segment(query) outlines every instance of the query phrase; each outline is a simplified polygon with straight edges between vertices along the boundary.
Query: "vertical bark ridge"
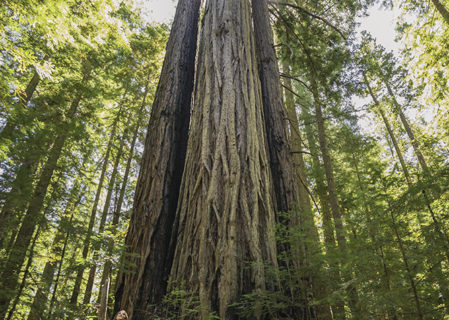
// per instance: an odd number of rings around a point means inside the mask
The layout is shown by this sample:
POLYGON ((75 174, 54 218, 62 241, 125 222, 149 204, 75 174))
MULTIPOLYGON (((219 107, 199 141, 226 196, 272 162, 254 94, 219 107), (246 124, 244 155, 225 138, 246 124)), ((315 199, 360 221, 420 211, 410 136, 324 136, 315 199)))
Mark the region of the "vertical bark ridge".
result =
POLYGON ((198 295, 201 303, 201 319, 206 319, 209 312, 215 312, 224 319, 236 319, 237 315, 232 315, 227 306, 241 295, 256 290, 260 291, 266 289, 266 282, 263 263, 276 264, 276 248, 273 236, 275 206, 266 137, 261 90, 258 74, 250 8, 248 0, 209 0, 206 5, 204 21, 201 38, 194 103, 187 155, 172 245, 176 247, 170 278, 174 286, 183 284, 192 295, 198 295))

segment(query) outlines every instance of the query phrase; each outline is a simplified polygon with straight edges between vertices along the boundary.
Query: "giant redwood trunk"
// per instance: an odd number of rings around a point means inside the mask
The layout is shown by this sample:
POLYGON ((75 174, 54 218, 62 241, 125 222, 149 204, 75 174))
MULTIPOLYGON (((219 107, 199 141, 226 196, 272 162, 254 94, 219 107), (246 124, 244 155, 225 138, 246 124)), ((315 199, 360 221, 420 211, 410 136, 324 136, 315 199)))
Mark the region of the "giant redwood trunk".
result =
POLYGON ((202 315, 193 315, 195 319, 206 319, 210 312, 215 312, 223 319, 236 319, 229 308, 229 304, 236 301, 242 294, 267 289, 267 284, 263 263, 276 265, 276 246, 272 235, 275 219, 275 205, 263 113, 263 107, 253 34, 250 5, 247 0, 208 0, 206 6, 200 44, 191 128, 186 161, 178 206, 173 242, 176 248, 170 278, 172 285, 182 287, 193 296, 199 297, 202 315))
POLYGON ((293 206, 298 204, 299 196, 294 171, 294 166, 291 152, 288 140, 287 127, 287 116, 282 94, 279 71, 273 41, 273 36, 269 19, 269 14, 266 0, 253 0, 252 4, 256 46, 259 70, 259 74, 262 88, 262 96, 270 159, 270 165, 272 173, 277 203, 277 210, 287 212, 293 209, 293 206))
POLYGON ((126 239, 127 252, 134 255, 125 256, 129 263, 134 265, 131 271, 118 274, 115 309, 125 309, 133 320, 146 319, 152 305, 161 301, 166 289, 168 275, 171 265, 171 255, 168 249, 174 220, 187 144, 187 137, 190 115, 190 107, 193 88, 198 27, 200 0, 179 0, 170 38, 168 43, 160 80, 153 105, 135 197, 129 232, 126 239))

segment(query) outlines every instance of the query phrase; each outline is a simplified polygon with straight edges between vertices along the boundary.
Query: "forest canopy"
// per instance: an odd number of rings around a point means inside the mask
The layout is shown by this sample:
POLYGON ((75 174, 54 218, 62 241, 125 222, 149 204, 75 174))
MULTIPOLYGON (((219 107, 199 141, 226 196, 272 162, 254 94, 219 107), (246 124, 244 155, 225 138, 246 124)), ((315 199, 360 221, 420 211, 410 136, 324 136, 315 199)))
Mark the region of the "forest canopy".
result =
POLYGON ((77 319, 326 319, 449 319, 449 1, 301 0, 178 0, 174 19, 167 24, 146 20, 145 10, 159 11, 150 0, 3 0, 0 9, 0 320, 77 319), (396 50, 388 50, 370 32, 360 30, 360 22, 379 6, 395 13, 396 50))

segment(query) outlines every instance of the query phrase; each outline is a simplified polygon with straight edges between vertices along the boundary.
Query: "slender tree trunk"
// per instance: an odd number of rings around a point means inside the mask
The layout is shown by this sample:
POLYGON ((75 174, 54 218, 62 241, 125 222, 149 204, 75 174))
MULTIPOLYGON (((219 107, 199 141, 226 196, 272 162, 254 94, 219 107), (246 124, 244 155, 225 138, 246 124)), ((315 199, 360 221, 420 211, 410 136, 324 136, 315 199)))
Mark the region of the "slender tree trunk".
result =
MULTIPOLYGON (((397 141, 391 126, 377 98, 369 84, 368 80, 365 74, 364 75, 365 83, 374 102, 378 109, 394 147, 408 185, 410 188, 412 185, 411 177, 403 157, 402 152, 397 141)), ((408 276, 410 284, 414 297, 416 307, 419 318, 424 319, 416 286, 408 261, 402 239, 400 238, 393 213, 391 211, 391 217, 395 234, 396 234, 401 253, 408 276)), ((437 263, 434 267, 434 273, 440 284, 440 287, 447 288, 447 283, 444 278, 439 277, 437 276, 442 274, 441 263, 437 263)), ((433 241, 425 230, 423 230, 420 215, 418 212, 418 221, 420 224, 421 231, 424 236, 427 243, 432 243, 433 241)), ((446 299, 449 294, 447 290, 443 288, 443 295, 446 296, 444 299, 447 305, 446 299)), ((429 203, 427 202, 428 207, 432 216, 435 217, 429 203)), ((392 94, 391 88, 387 88, 390 94, 392 94)), ((427 168, 427 164, 423 167, 427 168)), ((413 132, 411 137, 414 137, 413 132)), ((420 159, 424 161, 424 158, 420 159)))
MULTIPOLYGON (((112 125, 111 133, 107 147, 98 184, 90 218, 86 236, 83 243, 82 259, 86 261, 89 251, 90 243, 96 218, 97 209, 100 198, 102 191, 105 177, 109 162, 109 158, 116 134, 117 127, 122 111, 122 106, 118 112, 116 116, 112 125)), ((71 305, 76 305, 80 291, 85 265, 80 265, 76 275, 75 282, 70 301, 71 305)))
MULTIPOLYGON (((4 269, 0 278, 1 283, 6 292, 13 293, 16 289, 18 277, 18 272, 25 259, 26 248, 28 247, 31 241, 32 235, 43 218, 41 213, 46 193, 58 161, 62 153, 62 150, 69 133, 67 124, 63 124, 65 127, 62 133, 57 136, 53 145, 49 151, 49 155, 46 163, 42 170, 40 178, 37 183, 22 224, 11 252, 5 264, 4 269)), ((82 96, 78 96, 72 103, 66 115, 66 119, 72 119, 76 113, 82 96)), ((7 295, 0 297, 0 317, 4 317, 11 298, 7 295)))
MULTIPOLYGON (((22 108, 27 107, 28 103, 31 99, 35 91, 40 80, 38 73, 34 71, 33 75, 24 92, 20 95, 19 100, 20 104, 19 106, 20 110, 26 110, 22 108)), ((14 120, 9 120, 5 125, 0 133, 0 141, 3 143, 4 139, 11 138, 16 127, 18 123, 14 120)))
POLYGON ((392 228, 396 237, 403 260, 407 275, 413 294, 415 304, 417 312, 418 319, 423 320, 424 318, 419 297, 418 294, 417 287, 415 282, 414 277, 411 271, 406 251, 401 237, 400 237, 397 225, 396 220, 392 211, 390 209, 390 215, 392 222, 392 228))
MULTIPOLYGON (((144 96, 141 105, 140 109, 137 114, 138 120, 135 126, 132 141, 130 146, 128 158, 126 166, 118 199, 116 203, 115 211, 114 211, 112 223, 113 231, 112 233, 115 234, 116 228, 119 223, 123 203, 125 194, 127 187, 130 170, 132 161, 134 157, 134 150, 137 140, 138 136, 138 132, 141 125, 142 114, 146 104, 146 99, 149 87, 150 79, 150 73, 148 76, 147 83, 144 96)), ((112 265, 111 260, 107 259, 103 267, 102 277, 100 284, 100 291, 98 297, 98 301, 102 295, 102 289, 110 277, 112 265)), ((107 245, 107 256, 110 257, 113 251, 113 241, 111 240, 107 245)), ((112 285, 109 283, 109 287, 112 285)))
POLYGON ((369 82, 365 74, 363 74, 365 83, 372 98, 374 102, 377 107, 377 111, 381 117, 383 121, 392 142, 400 163, 402 169, 408 185, 410 186, 412 185, 412 181, 407 167, 401 151, 398 143, 392 128, 377 98, 369 84, 369 82))
MULTIPOLYGON (((110 179, 108 185, 107 195, 105 201, 98 231, 98 233, 102 238, 105 229, 107 216, 108 216, 115 184, 115 182, 126 139, 126 135, 123 135, 120 142, 120 145, 117 152, 110 179)), ((95 276, 97 269, 97 262, 99 258, 101 246, 99 242, 94 243, 92 250, 93 254, 92 265, 90 269, 89 274, 88 280, 86 284, 85 294, 83 300, 83 305, 89 304, 92 293, 92 289, 94 284, 95 276)), ((132 114, 130 114, 126 123, 125 128, 128 128, 131 122, 132 114)))
POLYGON ((189 133, 189 142, 172 244, 176 247, 170 278, 173 287, 180 286, 194 296, 199 296, 202 312, 189 318, 207 319, 210 312, 215 312, 223 319, 238 319, 228 305, 245 293, 265 291, 271 283, 266 277, 264 263, 276 267, 277 261, 275 240, 272 233, 275 222, 276 199, 273 194, 273 184, 269 162, 268 147, 263 116, 263 104, 255 54, 250 5, 247 0, 209 0, 206 5, 200 45, 191 129, 189 133))
POLYGON ((98 300, 99 301, 98 314, 98 320, 107 320, 107 308, 108 298, 110 286, 110 279, 108 278, 104 284, 103 283, 100 289, 100 293, 101 293, 98 300))
POLYGON ((0 215, 2 223, 0 225, 0 247, 10 250, 13 243, 9 240, 7 245, 5 240, 7 236, 15 240, 18 229, 19 221, 15 221, 15 219, 20 219, 16 216, 25 210, 33 191, 33 179, 36 169, 41 158, 42 154, 36 150, 32 150, 34 151, 27 154, 25 159, 19 168, 11 189, 8 193, 6 200, 2 208, 0 215))
MULTIPOLYGON (((59 280, 61 275, 62 268, 68 244, 69 237, 71 232, 70 233, 70 229, 68 229, 66 233, 64 243, 62 248, 61 255, 59 260, 59 264, 55 279, 54 284, 53 292, 50 301, 50 305, 48 315, 48 319, 52 319, 52 314, 55 301, 58 288, 59 284, 59 280)), ((72 225, 73 215, 73 211, 70 220, 69 225, 72 225)), ((74 260, 74 257, 76 253, 76 249, 75 247, 74 253, 72 259, 69 263, 74 260)))
POLYGON ((446 23, 448 26, 449 24, 449 10, 440 2, 442 1, 436 0, 431 0, 435 7, 441 15, 446 23))
MULTIPOLYGON (((332 214, 329 204, 330 202, 325 181, 325 173, 318 157, 319 152, 311 123, 312 117, 306 107, 302 107, 302 111, 306 119, 305 131, 311 154, 316 185, 316 191, 320 200, 322 221, 323 221, 323 231, 325 248, 328 255, 332 256, 336 248, 336 243, 334 231, 334 224, 332 220, 332 214)), ((331 263, 330 266, 331 281, 328 290, 336 292, 335 291, 339 290, 339 286, 342 282, 338 263, 331 263)), ((332 312, 336 317, 340 317, 344 316, 344 301, 340 299, 332 305, 332 312)))
POLYGON ((35 251, 34 250, 36 243, 40 233, 40 227, 38 227, 33 238, 31 246, 29 250, 29 254, 27 263, 25 267, 24 274, 23 274, 21 283, 17 292, 16 296, 13 301, 6 317, 5 320, 11 320, 14 313, 22 295, 24 289, 25 289, 27 282, 27 278, 29 277, 31 266, 33 262, 34 256, 35 251))
MULTIPOLYGON (((383 80, 389 94, 393 101, 394 109, 398 114, 411 143, 416 156, 426 179, 431 178, 431 173, 423 155, 421 151, 417 140, 412 129, 409 124, 408 120, 403 111, 401 106, 398 102, 394 93, 388 81, 384 79, 383 80)), ((444 249, 446 256, 448 262, 449 260, 449 240, 444 230, 443 226, 433 211, 427 190, 423 189, 422 192, 427 208, 432 218, 436 233, 440 238, 444 244, 444 249)), ((440 289, 446 308, 449 308, 449 283, 444 275, 443 275, 441 263, 438 263, 432 270, 437 274, 436 278, 438 279, 440 289)), ((426 243, 430 244, 434 242, 427 234, 427 232, 423 230, 426 240, 426 243)))
MULTIPOLYGON (((284 82, 287 89, 285 91, 285 102, 287 110, 287 114, 290 124, 290 142, 292 150, 298 184, 301 224, 306 237, 304 264, 311 275, 312 294, 315 299, 320 300, 326 297, 328 293, 321 270, 321 265, 311 267, 310 262, 310 256, 317 256, 321 251, 318 230, 315 223, 308 187, 305 169, 305 164, 303 154, 303 146, 301 134, 299 130, 299 122, 297 116, 293 94, 291 91, 292 85, 290 78, 286 78, 284 82)), ((316 307, 316 318, 325 320, 333 318, 328 304, 321 304, 316 307)), ((284 63, 284 72, 289 74, 289 67, 284 63)))
MULTIPOLYGON (((316 117, 318 132, 319 143, 323 160, 328 187, 330 204, 335 226, 336 235, 338 246, 342 253, 346 255, 348 250, 347 245, 345 230, 343 223, 343 219, 338 199, 334 176, 332 163, 329 152, 326 138, 323 114, 316 81, 312 76, 312 82, 311 86, 314 99, 316 117)), ((347 289, 348 297, 348 304, 354 316, 358 317, 360 313, 356 288, 354 285, 349 285, 347 289)), ((352 280, 351 271, 347 271, 343 270, 343 277, 346 283, 352 280)))
MULTIPOLYGON (((369 235, 373 244, 376 253, 380 258, 380 270, 383 270, 379 273, 383 273, 383 277, 381 279, 382 285, 387 293, 391 291, 390 277, 390 273, 387 266, 385 257, 383 251, 382 244, 378 248, 377 245, 378 241, 376 236, 376 232, 373 228, 373 222, 371 218, 373 214, 371 209, 366 198, 366 193, 365 184, 362 180, 362 178, 359 170, 358 161, 356 158, 355 154, 352 154, 354 168, 355 168, 358 184, 361 192, 363 204, 367 215, 368 229, 369 235)), ((388 319, 398 320, 395 310, 390 306, 387 311, 388 319)))
POLYGON ((132 265, 136 265, 131 272, 119 272, 115 303, 115 311, 125 309, 133 320, 145 319, 152 305, 160 303, 166 291, 168 276, 170 271, 173 251, 168 249, 175 216, 187 144, 188 130, 190 118, 190 107, 193 88, 197 42, 200 0, 180 0, 177 9, 166 51, 166 55, 151 114, 135 196, 130 226, 126 240, 127 252, 137 256, 123 256, 132 265))
POLYGON ((429 173, 429 169, 424 157, 420 149, 418 141, 415 137, 414 133, 410 126, 407 118, 403 111, 401 106, 398 102, 394 93, 388 81, 384 80, 386 86, 389 94, 392 99, 393 99, 394 109, 398 114, 400 118, 406 132, 409 138, 420 165, 424 173, 429 173))
POLYGON ((28 316, 28 320, 40 320, 45 314, 49 298, 50 288, 53 283, 54 275, 58 262, 55 258, 62 255, 60 246, 62 241, 65 239, 66 235, 64 228, 64 222, 67 223, 67 219, 70 225, 73 218, 73 211, 81 201, 81 195, 79 192, 79 185, 77 182, 70 193, 70 200, 66 207, 65 212, 62 214, 60 224, 52 244, 48 260, 45 265, 32 305, 28 316), (74 199, 77 195, 78 193, 78 199, 74 199))

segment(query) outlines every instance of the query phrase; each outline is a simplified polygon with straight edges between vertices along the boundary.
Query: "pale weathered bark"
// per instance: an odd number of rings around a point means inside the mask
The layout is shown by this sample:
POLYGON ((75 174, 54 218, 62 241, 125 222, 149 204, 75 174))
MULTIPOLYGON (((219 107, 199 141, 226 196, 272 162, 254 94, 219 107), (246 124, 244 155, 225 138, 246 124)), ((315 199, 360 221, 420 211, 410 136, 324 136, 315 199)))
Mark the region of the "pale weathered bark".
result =
POLYGON ((134 254, 122 257, 135 267, 129 272, 122 272, 118 275, 115 305, 115 310, 125 309, 133 320, 146 319, 151 306, 160 302, 165 294, 172 255, 168 249, 175 215, 187 144, 187 135, 190 117, 190 107, 193 88, 198 28, 200 0, 179 0, 170 36, 166 50, 166 55, 152 110, 139 177, 138 179, 129 231, 126 240, 127 252, 134 254))
POLYGON ((232 313, 228 306, 243 294, 267 289, 267 281, 263 264, 276 265, 276 245, 272 234, 275 222, 275 203, 268 154, 260 83, 256 60, 250 6, 247 0, 208 0, 206 6, 200 44, 192 121, 189 137, 189 143, 172 244, 176 247, 170 278, 173 287, 182 287, 193 296, 199 296, 201 307, 200 315, 191 315, 196 319, 207 319, 209 312, 215 312, 223 319, 237 319, 238 315, 232 313))

